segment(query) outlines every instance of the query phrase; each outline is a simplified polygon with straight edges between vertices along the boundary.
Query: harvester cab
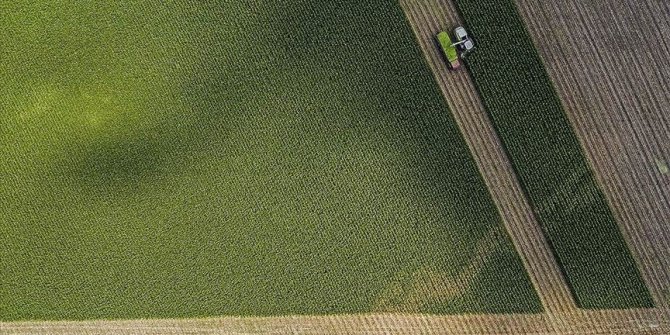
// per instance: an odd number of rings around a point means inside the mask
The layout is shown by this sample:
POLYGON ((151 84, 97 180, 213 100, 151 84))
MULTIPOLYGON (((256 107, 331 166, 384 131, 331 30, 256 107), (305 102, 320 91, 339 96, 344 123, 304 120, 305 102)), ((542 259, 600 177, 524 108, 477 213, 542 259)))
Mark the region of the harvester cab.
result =
POLYGON ((453 45, 459 49, 460 53, 460 58, 464 58, 466 54, 475 49, 474 42, 470 37, 464 27, 460 26, 454 30, 454 34, 456 38, 456 42, 453 45))

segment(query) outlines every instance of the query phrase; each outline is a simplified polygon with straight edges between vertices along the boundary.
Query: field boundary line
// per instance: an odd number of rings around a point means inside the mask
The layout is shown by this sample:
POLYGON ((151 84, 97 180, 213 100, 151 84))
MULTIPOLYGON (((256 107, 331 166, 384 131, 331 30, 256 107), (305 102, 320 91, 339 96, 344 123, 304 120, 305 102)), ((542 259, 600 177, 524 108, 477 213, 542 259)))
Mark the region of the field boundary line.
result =
POLYGON ((660 335, 670 333, 670 321, 667 310, 653 309, 635 310, 576 311, 565 313, 541 314, 469 315, 454 315, 444 316, 413 314, 375 314, 312 316, 253 317, 228 317, 193 319, 120 320, 64 321, 31 321, 4 323, 0 322, 0 335, 47 334, 52 335, 79 334, 122 335, 221 334, 421 334, 456 334, 460 335, 553 334, 647 334, 660 335))

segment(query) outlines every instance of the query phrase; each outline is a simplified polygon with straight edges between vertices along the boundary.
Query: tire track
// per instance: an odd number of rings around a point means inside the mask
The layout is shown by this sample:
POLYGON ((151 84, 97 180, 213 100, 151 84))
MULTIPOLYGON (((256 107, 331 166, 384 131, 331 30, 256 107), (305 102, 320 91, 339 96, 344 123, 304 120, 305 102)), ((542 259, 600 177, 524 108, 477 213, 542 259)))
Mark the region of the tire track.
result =
POLYGON ((434 35, 441 30, 453 28, 460 21, 454 6, 451 0, 404 0, 401 4, 444 96, 463 135, 502 217, 506 228, 521 258, 545 309, 550 312, 567 311, 575 309, 575 302, 547 241, 522 190, 499 140, 479 98, 471 79, 465 71, 452 72, 448 70, 434 42, 434 35))
POLYGON ((670 175, 661 173, 656 161, 670 162, 670 124, 667 113, 670 108, 670 92, 666 89, 670 75, 670 49, 667 42, 670 12, 655 0, 642 0, 633 5, 623 0, 592 2, 561 0, 550 2, 538 0, 517 0, 519 11, 524 19, 589 161, 612 209, 629 246, 635 257, 656 305, 666 307, 670 305, 670 231, 670 175), (642 49, 630 41, 654 44, 649 49, 642 49))

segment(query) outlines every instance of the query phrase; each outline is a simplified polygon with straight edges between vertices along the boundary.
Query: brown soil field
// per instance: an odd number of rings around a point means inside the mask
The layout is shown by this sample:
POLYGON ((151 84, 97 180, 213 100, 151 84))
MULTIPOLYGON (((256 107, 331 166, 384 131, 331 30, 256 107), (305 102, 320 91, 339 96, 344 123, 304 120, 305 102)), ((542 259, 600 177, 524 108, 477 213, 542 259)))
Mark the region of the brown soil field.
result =
POLYGON ((128 335, 179 334, 456 334, 460 335, 489 334, 509 335, 514 334, 645 334, 663 335, 670 332, 670 324, 667 311, 654 310, 599 311, 578 311, 567 313, 520 315, 478 315, 438 316, 407 314, 383 314, 324 316, 297 316, 254 318, 225 317, 221 318, 174 320, 153 320, 54 322, 22 322, 7 324, 0 323, 0 334, 6 335, 41 334, 57 335, 72 334, 128 335))
POLYGON ((485 110, 470 77, 464 69, 449 71, 435 41, 435 35, 442 30, 454 29, 460 22, 452 0, 403 0, 401 4, 415 33, 428 62, 472 153, 504 221, 506 227, 539 295, 545 309, 550 312, 572 310, 576 306, 569 289, 531 208, 524 194, 485 110))
POLYGON ((670 177, 667 167, 670 157, 670 92, 667 88, 670 81, 670 3, 662 0, 638 0, 588 1, 566 0, 547 1, 539 0, 516 0, 519 9, 583 148, 631 249, 657 306, 670 306, 670 177))

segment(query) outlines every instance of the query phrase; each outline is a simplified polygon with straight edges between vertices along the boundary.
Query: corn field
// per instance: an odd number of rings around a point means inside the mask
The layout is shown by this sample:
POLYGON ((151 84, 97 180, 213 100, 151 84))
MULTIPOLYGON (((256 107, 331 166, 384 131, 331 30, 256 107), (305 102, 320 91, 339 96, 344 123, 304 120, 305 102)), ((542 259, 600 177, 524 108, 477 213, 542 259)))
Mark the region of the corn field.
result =
POLYGON ((1 268, 0 321, 205 317, 223 315, 276 315, 380 312, 471 313, 535 312, 542 309, 468 148, 437 87, 398 5, 387 1, 170 2, 166 4, 89 2, 78 6, 62 0, 42 3, 15 2, 2 5, 0 76, 2 122, 0 128, 0 232, 1 268))

